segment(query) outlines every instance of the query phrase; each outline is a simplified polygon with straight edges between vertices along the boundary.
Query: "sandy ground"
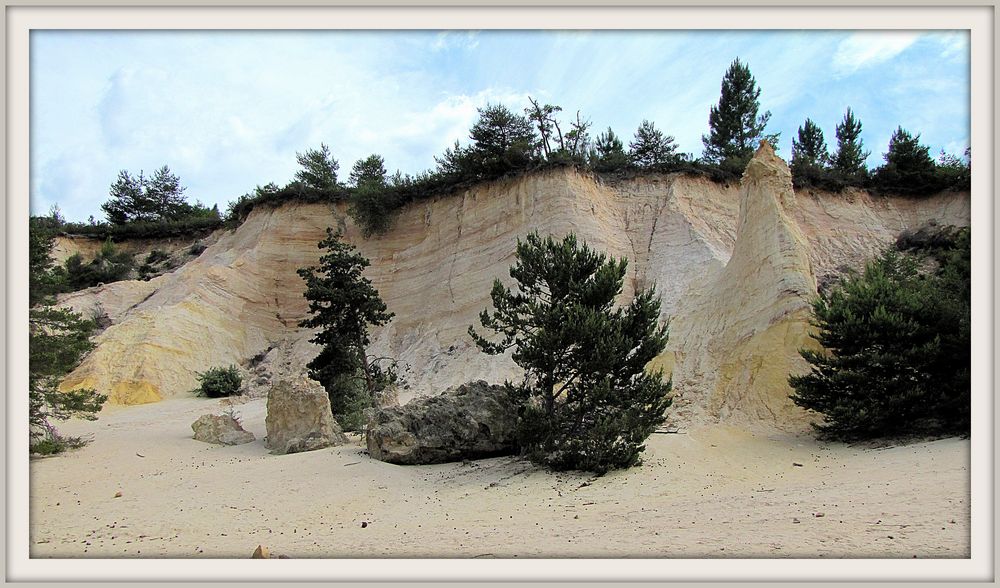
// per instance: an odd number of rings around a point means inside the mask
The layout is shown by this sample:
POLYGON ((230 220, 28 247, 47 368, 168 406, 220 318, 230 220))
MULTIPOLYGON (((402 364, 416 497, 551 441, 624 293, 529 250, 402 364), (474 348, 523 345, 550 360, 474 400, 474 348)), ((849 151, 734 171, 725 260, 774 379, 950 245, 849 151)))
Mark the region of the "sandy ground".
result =
POLYGON ((80 451, 31 461, 30 548, 31 557, 171 557, 248 558, 259 543, 292 558, 353 557, 812 557, 965 558, 970 556, 969 440, 949 439, 878 449, 819 443, 808 436, 750 433, 722 425, 650 437, 643 466, 597 478, 583 473, 549 473, 513 457, 431 466, 396 466, 369 459, 358 436, 351 445, 295 455, 272 456, 264 449, 264 400, 238 406, 246 428, 258 436, 257 442, 233 448, 193 441, 190 425, 201 413, 221 412, 219 400, 177 399, 155 404, 106 410, 96 422, 66 422, 60 429, 67 434, 93 434, 93 442, 80 451))

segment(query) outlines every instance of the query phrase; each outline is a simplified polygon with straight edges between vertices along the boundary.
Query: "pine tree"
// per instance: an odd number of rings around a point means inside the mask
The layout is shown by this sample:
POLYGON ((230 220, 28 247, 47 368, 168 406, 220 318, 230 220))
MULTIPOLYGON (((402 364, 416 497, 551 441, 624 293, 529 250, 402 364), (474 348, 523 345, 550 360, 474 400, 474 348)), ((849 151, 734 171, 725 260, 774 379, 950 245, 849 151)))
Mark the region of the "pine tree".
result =
POLYGON ((387 173, 384 164, 384 159, 375 153, 366 158, 356 161, 349 176, 348 184, 352 186, 357 187, 364 183, 372 183, 383 186, 386 184, 386 179, 387 173))
POLYGON ((923 273, 920 258, 890 250, 867 264, 863 274, 849 274, 833 289, 820 295, 813 305, 814 323, 819 332, 814 337, 824 346, 822 351, 801 351, 802 356, 813 366, 809 374, 789 377, 795 404, 822 414, 823 422, 814 426, 826 436, 844 439, 890 436, 918 432, 967 432, 969 417, 969 251, 967 230, 939 260, 941 268, 934 276, 923 273))
POLYGON ((519 286, 513 291, 496 279, 491 294, 495 312, 483 311, 480 315, 482 326, 502 336, 500 342, 492 342, 469 327, 469 333, 481 351, 496 355, 513 348, 512 359, 526 371, 524 383, 511 389, 519 414, 519 444, 529 457, 557 469, 580 469, 600 472, 637 465, 644 441, 661 421, 669 404, 670 382, 663 383, 661 373, 646 373, 645 366, 667 345, 667 325, 659 325, 659 302, 652 288, 638 293, 628 307, 614 308, 615 299, 620 295, 628 261, 615 260, 579 244, 572 234, 559 241, 533 233, 517 244, 516 260, 509 273, 519 286))
POLYGON ((674 137, 665 135, 651 122, 647 120, 643 120, 636 132, 634 139, 630 144, 630 163, 642 169, 653 169, 675 163, 679 160, 676 150, 677 146, 674 141, 674 137))
POLYGON ((797 139, 793 138, 792 155, 793 166, 798 161, 812 165, 824 165, 829 157, 822 130, 808 117, 802 126, 798 128, 797 139))
POLYGON ((797 139, 793 138, 792 145, 792 158, 790 167, 795 185, 818 185, 825 174, 825 167, 829 160, 827 149, 822 130, 811 119, 807 118, 802 126, 798 128, 797 139))
POLYGON ((838 142, 837 150, 832 159, 832 168, 848 180, 861 181, 867 176, 867 168, 865 163, 871 152, 863 150, 863 142, 860 136, 862 128, 860 120, 855 117, 853 111, 848 107, 842 122, 836 126, 836 135, 838 142))
POLYGON ((472 166, 471 171, 480 179, 492 179, 511 171, 525 168, 535 160, 537 147, 537 140, 533 126, 526 117, 511 112, 505 105, 497 104, 478 109, 479 118, 470 130, 470 138, 473 143, 468 149, 466 163, 472 166))
POLYGON ((629 165, 629 156, 625 151, 622 141, 609 127, 607 131, 598 135, 590 157, 590 163, 594 170, 600 172, 610 172, 622 169, 629 165))
POLYGON ((180 179, 170 171, 169 167, 165 165, 155 171, 147 181, 145 187, 145 196, 153 210, 153 220, 162 221, 180 220, 190 215, 193 211, 193 207, 187 203, 183 194, 185 188, 180 185, 180 179))
POLYGON ((341 239, 341 235, 328 228, 326 238, 318 244, 323 251, 319 266, 299 269, 297 273, 305 280, 310 317, 301 322, 300 326, 320 329, 310 341, 322 347, 320 353, 307 364, 310 376, 324 386, 330 398, 332 411, 346 430, 358 430, 361 425, 362 410, 372 405, 373 399, 378 392, 395 381, 395 367, 381 368, 380 358, 372 359, 366 350, 370 343, 369 326, 384 326, 393 316, 369 280, 361 274, 371 263, 341 239))
POLYGON ((767 140, 776 146, 779 134, 765 135, 764 131, 771 114, 768 110, 758 115, 760 106, 759 101, 760 91, 748 67, 737 58, 730 66, 722 81, 720 99, 717 106, 711 107, 709 119, 710 133, 702 137, 704 148, 703 157, 707 162, 719 164, 729 171, 742 171, 759 145, 761 140, 767 140))
POLYGON ((334 193, 338 190, 337 173, 340 164, 333 158, 327 145, 321 143, 320 149, 309 149, 302 153, 296 153, 296 159, 301 168, 295 175, 295 180, 310 189, 325 193, 334 193))
POLYGON ((111 224, 122 225, 137 222, 157 222, 181 220, 193 215, 195 210, 186 200, 183 194, 186 189, 180 185, 180 179, 171 172, 168 166, 161 166, 149 179, 140 171, 139 176, 133 176, 126 170, 121 170, 116 181, 111 185, 109 193, 110 199, 101 206, 111 224))
POLYGON ((121 170, 116 181, 110 186, 110 200, 102 204, 101 208, 105 213, 109 222, 114 225, 122 225, 136 221, 147 221, 152 220, 152 207, 145 197, 145 187, 146 181, 141 172, 138 177, 131 176, 127 170, 121 170))
POLYGON ((54 307, 51 295, 59 278, 54 272, 54 263, 51 258, 52 238, 41 235, 29 226, 29 362, 29 430, 31 450, 38 453, 56 453, 85 443, 80 439, 61 436, 51 422, 76 417, 93 420, 107 398, 91 389, 59 391, 59 383, 93 347, 90 337, 95 324, 68 310, 54 307))
POLYGON ((936 164, 929 154, 929 148, 920 144, 920 135, 914 136, 899 126, 890 140, 888 151, 884 154, 885 164, 875 172, 875 183, 882 191, 909 194, 925 194, 940 190, 943 186, 936 173, 936 164))

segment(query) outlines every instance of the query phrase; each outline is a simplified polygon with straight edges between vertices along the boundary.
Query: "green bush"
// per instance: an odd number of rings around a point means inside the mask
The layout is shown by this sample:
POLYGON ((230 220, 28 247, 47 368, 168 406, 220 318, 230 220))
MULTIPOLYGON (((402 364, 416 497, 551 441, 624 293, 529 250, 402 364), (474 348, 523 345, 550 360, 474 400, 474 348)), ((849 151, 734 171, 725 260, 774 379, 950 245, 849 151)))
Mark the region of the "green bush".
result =
POLYGON ((234 365, 227 367, 217 367, 209 369, 205 372, 196 374, 196 378, 200 383, 200 387, 195 391, 202 395, 211 398, 227 397, 239 393, 242 383, 242 378, 238 370, 234 365))
POLYGON ((968 433, 970 404, 970 243, 968 230, 960 230, 950 245, 912 254, 889 250, 868 264, 862 274, 851 274, 813 303, 814 324, 819 330, 815 336, 824 350, 800 352, 812 366, 809 374, 789 378, 795 404, 822 414, 823 422, 813 425, 827 437, 846 440, 912 434, 963 434, 968 433), (934 259, 938 268, 932 272, 924 270, 927 257, 934 259))
POLYGON ((105 242, 94 260, 88 263, 84 263, 80 254, 74 254, 65 261, 65 281, 69 291, 75 291, 95 286, 101 284, 107 284, 127 279, 133 268, 132 256, 125 252, 118 252, 109 237, 105 242))
POLYGON ((644 441, 664 419, 664 412, 670 405, 670 381, 663 382, 661 373, 648 373, 644 367, 665 348, 669 333, 659 316, 660 303, 652 288, 638 292, 628 306, 615 307, 626 274, 627 260, 614 260, 579 243, 572 234, 559 241, 533 233, 517 244, 516 261, 508 273, 518 283, 515 291, 496 280, 490 293, 495 311, 484 310, 480 315, 481 325, 497 334, 499 342, 489 341, 470 327, 469 332, 479 349, 494 356, 513 349, 512 359, 527 372, 523 384, 512 387, 512 400, 519 416, 517 440, 526 457, 557 470, 579 469, 602 473, 639 464, 644 441))
POLYGON ((161 250, 155 249, 149 253, 145 261, 148 264, 155 264, 165 260, 169 258, 169 254, 161 250))

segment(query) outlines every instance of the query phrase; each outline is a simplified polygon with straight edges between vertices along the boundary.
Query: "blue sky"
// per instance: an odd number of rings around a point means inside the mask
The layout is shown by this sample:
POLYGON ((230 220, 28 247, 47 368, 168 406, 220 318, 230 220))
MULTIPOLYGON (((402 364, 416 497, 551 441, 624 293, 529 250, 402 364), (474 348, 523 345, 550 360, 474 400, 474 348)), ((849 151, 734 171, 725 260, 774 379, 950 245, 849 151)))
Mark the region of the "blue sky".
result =
POLYGON ((969 144, 969 40, 967 32, 869 31, 174 31, 32 31, 31 36, 31 213, 44 214, 57 203, 68 220, 104 217, 99 208, 119 170, 149 171, 166 164, 180 177, 189 199, 220 206, 266 182, 286 183, 296 171, 295 153, 327 143, 346 176, 353 162, 374 152, 383 155, 388 169, 412 173, 434 167, 434 157, 459 138, 464 144, 478 107, 497 101, 521 111, 531 97, 562 106, 567 119, 578 111, 593 122, 593 135, 609 126, 628 139, 644 118, 676 138, 681 151, 700 155, 710 107, 718 102, 721 79, 734 57, 748 63, 761 89, 761 107, 772 112, 768 132, 781 132, 779 155, 790 157, 791 138, 807 116, 818 123, 833 147, 835 126, 849 105, 861 119, 870 167, 879 165, 891 134, 899 126, 918 134, 935 157, 941 150, 961 154, 969 144))

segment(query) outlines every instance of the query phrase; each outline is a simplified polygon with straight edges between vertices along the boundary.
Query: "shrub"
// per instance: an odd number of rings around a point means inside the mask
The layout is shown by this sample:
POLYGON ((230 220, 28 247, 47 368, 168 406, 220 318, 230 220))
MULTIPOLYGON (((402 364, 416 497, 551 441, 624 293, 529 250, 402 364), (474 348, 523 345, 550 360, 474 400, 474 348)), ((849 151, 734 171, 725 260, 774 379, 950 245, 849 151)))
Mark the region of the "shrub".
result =
POLYGON ((211 398, 227 397, 239 393, 242 383, 242 378, 238 370, 234 365, 227 367, 219 367, 211 368, 205 372, 196 374, 196 378, 200 383, 200 387, 195 391, 202 395, 211 398))
POLYGON ((148 255, 145 261, 148 264, 155 264, 165 260, 169 258, 169 254, 163 250, 153 249, 148 255))
POLYGON ((924 254, 935 258, 939 268, 931 273, 922 270, 923 260, 918 256, 890 250, 868 264, 862 274, 852 273, 813 303, 814 324, 819 330, 815 337, 825 349, 800 353, 812 366, 810 374, 788 378, 795 393, 790 397, 798 405, 822 414, 824 422, 813 425, 825 436, 846 440, 916 433, 968 433, 970 401, 970 251, 968 230, 960 231, 952 246, 924 254))
POLYGON ((84 263, 80 254, 75 254, 68 258, 65 263, 66 284, 71 291, 80 290, 102 284, 106 284, 126 279, 133 269, 132 256, 125 252, 118 252, 109 237, 105 242, 94 260, 88 263, 84 263))

